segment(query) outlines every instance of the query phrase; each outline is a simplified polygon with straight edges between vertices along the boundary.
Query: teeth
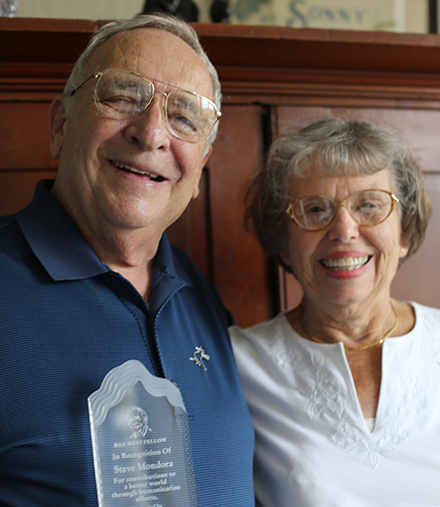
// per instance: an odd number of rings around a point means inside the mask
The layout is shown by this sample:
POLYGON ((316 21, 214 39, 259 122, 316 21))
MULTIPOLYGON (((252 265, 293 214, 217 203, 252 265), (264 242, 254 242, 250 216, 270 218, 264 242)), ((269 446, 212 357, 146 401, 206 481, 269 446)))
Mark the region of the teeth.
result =
POLYGON ((165 179, 164 178, 158 175, 143 171, 138 170, 132 167, 123 165, 118 163, 114 161, 112 161, 113 165, 119 169, 125 170, 138 174, 142 175, 149 176, 151 180, 156 181, 162 181, 165 179))
POLYGON ((358 269, 364 265, 368 261, 369 257, 364 255, 363 257, 341 258, 330 259, 322 260, 321 263, 326 267, 331 269, 351 271, 352 270, 358 269))

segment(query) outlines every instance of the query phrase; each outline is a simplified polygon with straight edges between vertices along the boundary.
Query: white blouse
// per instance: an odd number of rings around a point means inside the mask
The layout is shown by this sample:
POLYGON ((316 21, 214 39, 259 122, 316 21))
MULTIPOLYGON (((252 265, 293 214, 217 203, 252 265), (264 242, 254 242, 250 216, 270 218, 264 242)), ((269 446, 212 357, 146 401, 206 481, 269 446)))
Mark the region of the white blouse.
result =
POLYGON ((440 506, 440 311, 413 303, 416 315, 416 325, 410 333, 401 337, 387 339, 383 346, 382 375, 379 402, 372 432, 363 416, 352 377, 342 344, 320 344, 304 339, 293 330, 283 313, 272 320, 244 330, 233 325, 230 330, 238 366, 256 432, 255 481, 257 504, 263 507, 428 507, 440 506))

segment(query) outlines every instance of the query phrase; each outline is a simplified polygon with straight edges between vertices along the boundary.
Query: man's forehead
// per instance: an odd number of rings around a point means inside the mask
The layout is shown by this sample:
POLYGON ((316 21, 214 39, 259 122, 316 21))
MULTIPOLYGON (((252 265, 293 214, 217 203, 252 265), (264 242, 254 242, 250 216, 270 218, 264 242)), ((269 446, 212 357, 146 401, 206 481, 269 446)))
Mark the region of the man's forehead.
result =
POLYGON ((208 68, 195 51, 185 41, 173 34, 156 28, 138 28, 116 34, 105 42, 95 51, 87 65, 89 74, 109 68, 119 68, 131 71, 184 88, 187 88, 200 94, 212 96, 212 84, 208 68))

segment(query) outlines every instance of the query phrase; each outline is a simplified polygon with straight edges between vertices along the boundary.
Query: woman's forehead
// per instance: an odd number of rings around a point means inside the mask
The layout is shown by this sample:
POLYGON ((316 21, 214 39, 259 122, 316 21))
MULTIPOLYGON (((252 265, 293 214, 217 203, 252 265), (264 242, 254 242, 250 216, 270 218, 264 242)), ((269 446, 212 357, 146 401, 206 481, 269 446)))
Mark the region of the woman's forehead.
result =
POLYGON ((331 197, 337 196, 343 198, 352 193, 362 190, 375 188, 392 191, 392 173, 387 167, 386 169, 370 174, 361 174, 323 175, 312 169, 306 177, 291 176, 289 185, 292 196, 299 197, 303 195, 309 195, 318 194, 327 195, 331 197))

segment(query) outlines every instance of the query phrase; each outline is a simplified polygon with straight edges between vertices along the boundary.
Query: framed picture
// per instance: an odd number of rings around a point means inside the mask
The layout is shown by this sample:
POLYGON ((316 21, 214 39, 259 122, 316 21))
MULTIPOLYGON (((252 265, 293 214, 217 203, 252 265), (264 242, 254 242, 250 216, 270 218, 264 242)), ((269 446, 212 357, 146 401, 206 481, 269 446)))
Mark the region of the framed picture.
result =
POLYGON ((233 13, 231 17, 231 22, 241 24, 268 25, 286 26, 298 28, 321 28, 332 29, 405 31, 406 9, 407 0, 230 0, 233 13))

